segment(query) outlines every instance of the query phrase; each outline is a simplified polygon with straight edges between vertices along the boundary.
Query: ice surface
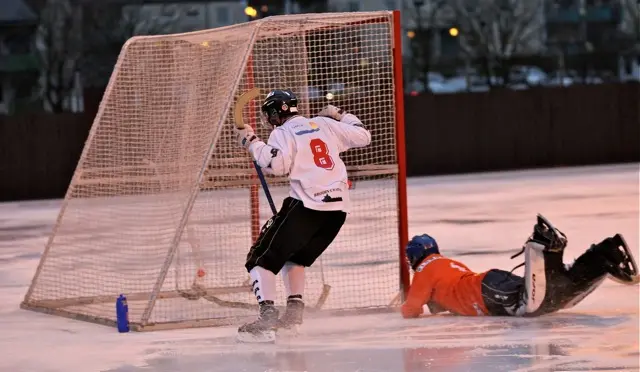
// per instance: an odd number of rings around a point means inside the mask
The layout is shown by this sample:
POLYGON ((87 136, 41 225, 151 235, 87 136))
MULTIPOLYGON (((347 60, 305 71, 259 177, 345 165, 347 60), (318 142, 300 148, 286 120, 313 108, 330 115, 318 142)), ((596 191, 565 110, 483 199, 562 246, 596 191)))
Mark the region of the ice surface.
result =
MULTIPOLYGON (((60 204, 56 200, 0 204, 0 371, 282 371, 528 371, 639 370, 639 286, 622 286, 609 280, 575 308, 552 315, 534 319, 429 316, 405 321, 396 313, 308 320, 297 339, 280 339, 276 345, 246 345, 234 343, 235 327, 119 334, 112 328, 21 310, 19 304, 27 290, 60 204)), ((437 238, 444 253, 461 260, 477 272, 495 267, 510 269, 517 264, 509 259, 529 235, 536 213, 542 213, 569 236, 565 261, 570 261, 591 244, 617 232, 622 232, 639 259, 639 164, 591 167, 409 179, 408 183, 410 235, 427 232, 437 238)))

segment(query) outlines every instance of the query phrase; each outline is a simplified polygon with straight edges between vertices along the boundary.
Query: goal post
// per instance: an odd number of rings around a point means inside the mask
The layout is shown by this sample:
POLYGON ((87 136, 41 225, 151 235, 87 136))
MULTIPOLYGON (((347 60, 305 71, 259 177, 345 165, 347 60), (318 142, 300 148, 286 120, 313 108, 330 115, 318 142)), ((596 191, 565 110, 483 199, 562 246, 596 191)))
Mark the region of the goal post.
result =
POLYGON ((408 229, 408 212, 407 189, 406 180, 407 176, 406 169, 406 155, 404 99, 404 84, 403 69, 401 16, 400 11, 396 10, 393 14, 393 70, 395 109, 395 130, 396 152, 398 168, 397 180, 398 216, 399 265, 399 298, 402 302, 406 298, 410 285, 410 276, 409 267, 405 257, 405 248, 408 243, 409 234, 408 229))
MULTIPOLYGON (((248 153, 238 146, 233 130, 236 109, 264 141, 270 133, 259 124, 259 105, 270 89, 288 88, 298 95, 301 114, 311 117, 330 102, 358 115, 372 133, 372 145, 342 153, 352 184, 352 209, 341 232, 317 263, 306 270, 305 300, 311 313, 326 314, 389 310, 404 296, 410 279, 403 251, 408 238, 400 12, 370 12, 311 14, 277 16, 221 28, 181 34, 133 37, 123 46, 54 226, 21 308, 115 326, 115 299, 122 293, 128 298, 130 324, 134 331, 232 324, 255 316, 257 307, 244 264, 248 250, 271 213, 248 153), (238 98, 257 87, 259 96, 236 108, 238 98)), ((277 207, 289 193, 286 177, 266 177, 277 207)), ((278 280, 278 305, 285 304, 284 287, 278 280)))

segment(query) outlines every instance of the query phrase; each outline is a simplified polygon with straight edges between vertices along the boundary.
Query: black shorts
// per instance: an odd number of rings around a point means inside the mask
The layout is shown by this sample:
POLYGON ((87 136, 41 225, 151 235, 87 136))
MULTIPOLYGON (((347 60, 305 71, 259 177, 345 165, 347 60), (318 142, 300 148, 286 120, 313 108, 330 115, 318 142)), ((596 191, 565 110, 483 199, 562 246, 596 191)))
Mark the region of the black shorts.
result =
POLYGON ((257 240, 251 248, 247 256, 245 267, 250 272, 255 266, 259 266, 278 274, 287 261, 307 267, 311 266, 333 241, 339 232, 346 219, 346 213, 342 211, 319 211, 306 208, 301 201, 287 196, 284 201, 279 212, 265 223, 257 240))

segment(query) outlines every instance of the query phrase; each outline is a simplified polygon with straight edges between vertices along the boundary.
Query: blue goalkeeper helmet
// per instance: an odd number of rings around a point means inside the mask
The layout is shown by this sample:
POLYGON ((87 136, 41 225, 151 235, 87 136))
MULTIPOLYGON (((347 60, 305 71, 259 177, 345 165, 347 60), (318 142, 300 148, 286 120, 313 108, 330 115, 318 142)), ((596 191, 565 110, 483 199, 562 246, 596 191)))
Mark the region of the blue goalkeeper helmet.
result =
POLYGON ((440 254, 438 245, 435 239, 427 234, 414 236, 407 245, 405 251, 406 256, 412 269, 415 271, 419 264, 428 256, 432 254, 440 254))

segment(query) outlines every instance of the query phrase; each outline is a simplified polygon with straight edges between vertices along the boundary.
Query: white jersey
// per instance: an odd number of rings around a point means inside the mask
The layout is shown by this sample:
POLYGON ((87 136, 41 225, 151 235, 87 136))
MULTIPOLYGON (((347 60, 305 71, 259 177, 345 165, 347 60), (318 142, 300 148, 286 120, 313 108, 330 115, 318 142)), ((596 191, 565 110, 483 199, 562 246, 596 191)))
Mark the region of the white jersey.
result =
POLYGON ((276 175, 289 175, 290 183, 290 196, 303 202, 304 206, 310 209, 327 211, 332 210, 341 210, 347 212, 349 208, 349 200, 348 179, 346 167, 340 157, 341 153, 351 148, 368 146, 371 141, 371 135, 355 115, 346 113, 340 122, 327 117, 316 117, 309 119, 302 116, 292 117, 282 125, 275 128, 270 135, 267 144, 261 141, 256 141, 250 146, 249 151, 265 173, 276 175))

